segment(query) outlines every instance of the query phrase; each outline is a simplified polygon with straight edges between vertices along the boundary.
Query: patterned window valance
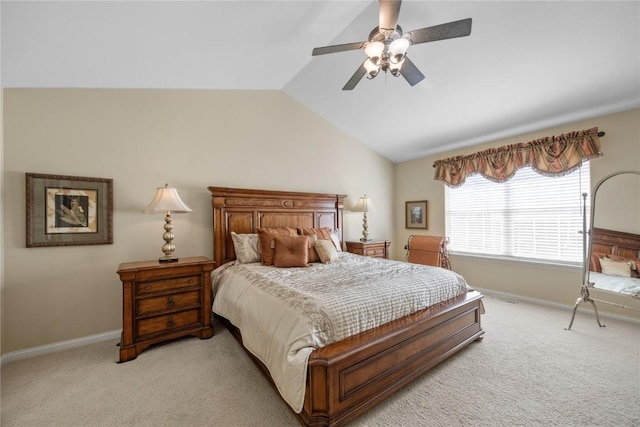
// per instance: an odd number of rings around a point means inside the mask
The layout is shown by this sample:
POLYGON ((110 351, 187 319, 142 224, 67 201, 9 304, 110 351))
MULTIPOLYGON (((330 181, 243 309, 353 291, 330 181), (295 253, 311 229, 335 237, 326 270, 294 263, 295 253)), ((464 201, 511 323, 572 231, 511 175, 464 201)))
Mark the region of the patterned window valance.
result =
POLYGON ((583 161, 602 156, 598 132, 598 127, 587 130, 577 131, 557 136, 547 137, 526 143, 514 144, 497 148, 493 148, 466 156, 458 156, 436 161, 434 165, 435 169, 435 179, 443 181, 450 187, 456 187, 463 184, 467 176, 478 173, 490 180, 497 182, 503 182, 511 178, 519 168, 530 166, 541 175, 557 176, 566 174, 581 166, 583 161))

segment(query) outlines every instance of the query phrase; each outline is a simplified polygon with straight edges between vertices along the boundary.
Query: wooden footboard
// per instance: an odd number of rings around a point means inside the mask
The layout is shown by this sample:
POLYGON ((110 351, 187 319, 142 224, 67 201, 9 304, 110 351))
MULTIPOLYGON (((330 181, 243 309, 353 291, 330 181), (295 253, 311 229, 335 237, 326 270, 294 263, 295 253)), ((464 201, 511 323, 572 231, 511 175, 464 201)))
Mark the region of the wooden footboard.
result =
MULTIPOLYGON (((473 291, 389 323, 314 351, 309 358, 307 385, 303 412, 294 414, 304 426, 338 426, 347 423, 419 376, 482 336, 484 332, 480 323, 481 303, 482 294, 473 291)), ((273 384, 267 369, 259 360, 251 356, 254 361, 273 384)), ((229 323, 224 322, 240 343, 240 332, 229 323)))
POLYGON ((334 426, 341 425, 351 420, 428 370, 482 336, 483 332, 480 323, 481 295, 475 291, 437 305, 315 351, 310 355, 307 391, 303 413, 297 415, 303 424, 311 426, 334 426))

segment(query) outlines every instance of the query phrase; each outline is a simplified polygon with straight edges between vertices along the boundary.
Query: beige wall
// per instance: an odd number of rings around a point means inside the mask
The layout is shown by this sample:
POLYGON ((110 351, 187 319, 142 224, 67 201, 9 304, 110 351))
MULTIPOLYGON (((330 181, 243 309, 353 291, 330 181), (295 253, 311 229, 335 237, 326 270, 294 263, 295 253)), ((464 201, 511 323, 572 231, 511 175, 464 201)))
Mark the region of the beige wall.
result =
MULTIPOLYGON (((393 164, 364 146, 280 91, 131 90, 4 89, 4 201, 4 280, 2 290, 2 353, 121 329, 121 288, 116 271, 120 262, 158 258, 161 254, 163 217, 140 213, 153 196, 156 188, 167 183, 178 188, 182 198, 195 212, 174 216, 176 256, 212 255, 211 214, 208 185, 348 194, 344 207, 350 208, 361 194, 368 193, 377 207, 369 216, 370 231, 378 238, 392 238, 393 164), (110 178, 114 179, 114 244, 82 247, 25 248, 25 172, 110 178)), ((345 239, 359 239, 361 231, 361 214, 345 212, 345 239)))
MULTIPOLYGON (((395 242, 393 254, 397 260, 405 257, 404 245, 410 234, 420 234, 414 230, 406 230, 404 224, 404 202, 412 200, 429 200, 429 230, 422 234, 444 235, 445 230, 444 205, 444 183, 433 180, 434 170, 432 166, 435 160, 457 155, 465 155, 488 148, 529 141, 548 136, 597 127, 607 134, 600 140, 604 156, 591 162, 591 178, 592 186, 601 179, 614 171, 628 169, 640 170, 640 110, 629 111, 544 130, 473 147, 442 153, 437 155, 397 164, 395 170, 395 242)), ((453 255, 452 262, 454 269, 464 275, 471 285, 489 290, 543 300, 566 305, 573 305, 579 295, 582 274, 581 269, 483 258, 465 257, 453 255)), ((599 309, 629 317, 638 317, 637 312, 619 309, 609 305, 599 304, 599 309)), ((602 210, 598 209, 598 216, 604 218, 621 209, 613 203, 605 203, 602 210)), ((626 186, 617 186, 615 199, 634 197, 633 190, 626 186)), ((626 221, 638 220, 638 194, 635 194, 635 216, 627 215, 626 221)), ((615 301, 640 306, 635 300, 619 298, 615 301)), ((594 296, 599 297, 595 291, 594 296)))
MULTIPOLYGON (((604 157, 592 162, 592 183, 619 169, 640 169, 640 110, 634 110, 394 165, 279 91, 127 90, 5 89, 3 112, 4 165, 2 179, 3 193, 0 234, 2 238, 2 353, 121 329, 121 289, 116 272, 119 262, 159 258, 163 218, 139 212, 153 197, 155 188, 168 182, 179 189, 182 198, 195 212, 173 216, 177 256, 211 255, 212 241, 208 185, 302 191, 348 193, 347 209, 365 192, 373 199, 376 210, 367 217, 373 237, 392 239, 393 258, 404 259, 404 245, 409 235, 418 232, 404 229, 404 201, 429 200, 429 228, 425 234, 444 234, 444 184, 433 180, 433 160, 594 126, 608 133, 602 140, 604 157), (25 249, 25 172, 101 177, 114 179, 114 245, 25 249)), ((453 265, 473 286, 572 306, 579 293, 581 269, 466 257, 452 256, 453 265)), ((345 239, 359 239, 362 215, 345 211, 345 239)), ((601 311, 613 311, 629 317, 630 312, 600 305, 601 311)))

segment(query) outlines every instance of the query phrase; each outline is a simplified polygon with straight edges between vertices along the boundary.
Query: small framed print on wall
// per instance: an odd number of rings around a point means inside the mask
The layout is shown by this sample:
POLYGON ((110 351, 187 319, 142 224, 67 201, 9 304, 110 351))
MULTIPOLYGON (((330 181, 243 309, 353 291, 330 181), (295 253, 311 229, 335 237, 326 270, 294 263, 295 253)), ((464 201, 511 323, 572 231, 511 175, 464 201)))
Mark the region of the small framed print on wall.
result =
POLYGON ((111 244, 113 243, 112 223, 113 201, 113 180, 111 179, 26 173, 26 247, 35 247, 111 244))
POLYGON ((411 201, 405 202, 405 207, 406 229, 427 229, 428 219, 428 201, 411 201))

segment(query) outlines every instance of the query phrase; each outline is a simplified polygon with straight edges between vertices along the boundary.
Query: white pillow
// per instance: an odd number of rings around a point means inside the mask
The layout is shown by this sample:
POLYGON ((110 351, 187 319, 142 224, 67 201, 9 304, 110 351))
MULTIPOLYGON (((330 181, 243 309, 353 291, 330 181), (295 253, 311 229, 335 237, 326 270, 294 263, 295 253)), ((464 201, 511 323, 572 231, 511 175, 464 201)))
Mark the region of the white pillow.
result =
POLYGON ((631 277, 631 269, 630 265, 626 262, 622 261, 615 261, 609 258, 601 258, 600 261, 602 268, 602 273, 608 275, 624 277, 631 277))
POLYGON ((335 229, 330 232, 331 239, 333 242, 335 246, 337 251, 340 252, 342 251, 341 242, 341 234, 339 229, 335 229))
POLYGON ((235 252, 238 263, 251 263, 260 261, 260 255, 258 247, 258 234, 238 234, 232 231, 231 234, 235 252))

